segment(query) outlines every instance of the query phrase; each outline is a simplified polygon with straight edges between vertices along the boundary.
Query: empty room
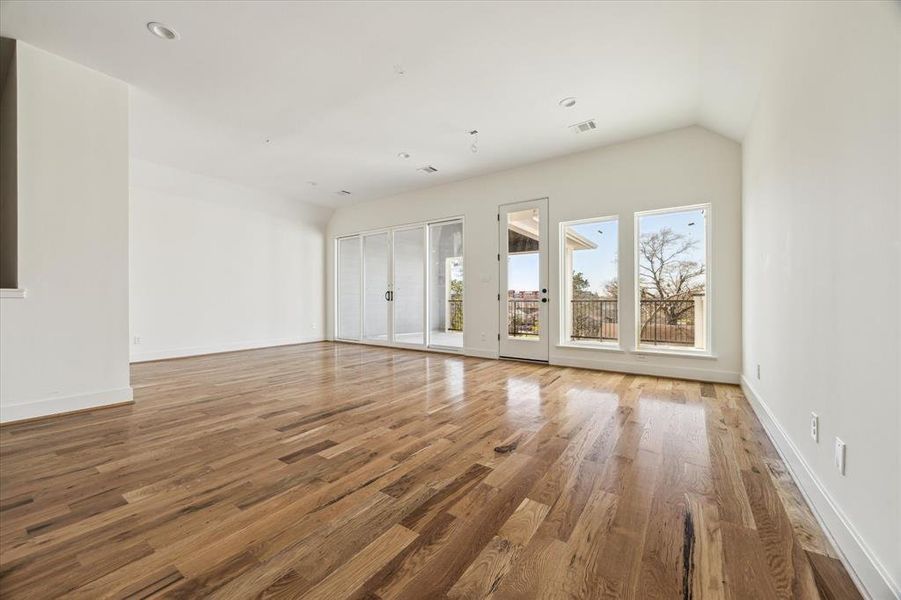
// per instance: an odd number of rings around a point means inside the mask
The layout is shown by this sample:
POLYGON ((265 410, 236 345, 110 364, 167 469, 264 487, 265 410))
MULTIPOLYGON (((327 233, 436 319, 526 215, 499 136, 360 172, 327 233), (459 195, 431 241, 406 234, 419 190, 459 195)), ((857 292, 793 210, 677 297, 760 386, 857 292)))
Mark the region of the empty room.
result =
POLYGON ((371 600, 508 599, 901 599, 901 3, 894 0, 678 1, 213 1, 0 0, 0 599, 174 598, 371 600))

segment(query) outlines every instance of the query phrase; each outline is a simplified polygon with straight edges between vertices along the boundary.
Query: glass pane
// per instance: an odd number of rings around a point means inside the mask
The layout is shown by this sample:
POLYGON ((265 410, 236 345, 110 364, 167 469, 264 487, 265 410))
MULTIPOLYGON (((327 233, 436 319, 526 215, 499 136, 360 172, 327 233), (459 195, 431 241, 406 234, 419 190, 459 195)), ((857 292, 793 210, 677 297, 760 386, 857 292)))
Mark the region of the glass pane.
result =
POLYGON ((386 296, 388 289, 389 274, 388 233, 366 235, 363 239, 363 257, 364 267, 363 334, 365 339, 383 341, 388 341, 388 302, 386 296))
POLYGON ((394 340, 399 343, 418 344, 425 344, 424 325, 424 293, 425 289, 424 272, 425 261, 424 228, 394 231, 394 340))
POLYGON ((356 340, 360 339, 360 284, 361 274, 360 253, 361 243, 359 237, 338 239, 337 280, 338 284, 337 297, 337 331, 336 336, 341 339, 356 340))
POLYGON ((537 208, 508 213, 507 222, 508 254, 507 259, 507 287, 508 291, 507 336, 519 339, 538 339, 540 327, 539 318, 540 295, 539 290, 540 269, 539 252, 540 247, 539 210, 537 208))
POLYGON ((605 342, 618 340, 618 221, 613 219, 563 225, 563 264, 566 319, 564 341, 582 341, 605 342))
POLYGON ((689 209, 638 216, 639 235, 638 244, 640 341, 642 345, 705 348, 706 334, 706 280, 707 276, 706 253, 706 209, 689 209))
POLYGON ((429 293, 430 345, 458 348, 463 347, 463 223, 458 221, 431 225, 429 229, 430 259, 430 270, 429 293))

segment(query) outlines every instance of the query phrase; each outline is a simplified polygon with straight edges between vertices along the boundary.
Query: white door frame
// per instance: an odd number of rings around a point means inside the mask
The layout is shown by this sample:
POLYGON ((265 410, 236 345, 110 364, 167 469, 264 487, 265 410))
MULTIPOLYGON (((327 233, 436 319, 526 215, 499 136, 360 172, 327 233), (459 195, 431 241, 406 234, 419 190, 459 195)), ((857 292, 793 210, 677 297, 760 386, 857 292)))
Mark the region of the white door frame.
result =
POLYGON ((498 206, 498 246, 499 276, 498 280, 499 306, 499 356, 504 357, 548 362, 550 333, 549 320, 549 286, 548 267, 549 255, 548 218, 548 198, 531 200, 498 206), (508 214, 528 209, 539 209, 538 235, 539 239, 539 280, 538 331, 537 336, 527 337, 515 337, 509 335, 507 318, 508 314, 508 214))

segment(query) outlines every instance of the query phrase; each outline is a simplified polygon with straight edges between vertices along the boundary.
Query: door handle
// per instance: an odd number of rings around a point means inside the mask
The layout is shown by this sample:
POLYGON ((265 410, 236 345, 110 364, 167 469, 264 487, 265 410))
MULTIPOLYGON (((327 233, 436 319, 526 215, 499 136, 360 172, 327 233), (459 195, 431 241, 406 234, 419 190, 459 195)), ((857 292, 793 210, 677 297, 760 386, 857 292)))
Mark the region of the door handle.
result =
POLYGON ((390 301, 390 291, 386 291, 384 297, 386 301, 390 301))

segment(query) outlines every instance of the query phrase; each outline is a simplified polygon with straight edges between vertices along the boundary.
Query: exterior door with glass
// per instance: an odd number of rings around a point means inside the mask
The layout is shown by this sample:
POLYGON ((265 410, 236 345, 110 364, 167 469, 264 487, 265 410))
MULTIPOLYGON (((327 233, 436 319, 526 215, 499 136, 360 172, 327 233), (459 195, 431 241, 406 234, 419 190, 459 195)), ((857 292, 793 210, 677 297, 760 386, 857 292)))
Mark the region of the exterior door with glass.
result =
POLYGON ((547 198, 530 201, 501 205, 499 209, 499 324, 499 354, 504 357, 543 361, 548 361, 549 315, 547 236, 547 198))

